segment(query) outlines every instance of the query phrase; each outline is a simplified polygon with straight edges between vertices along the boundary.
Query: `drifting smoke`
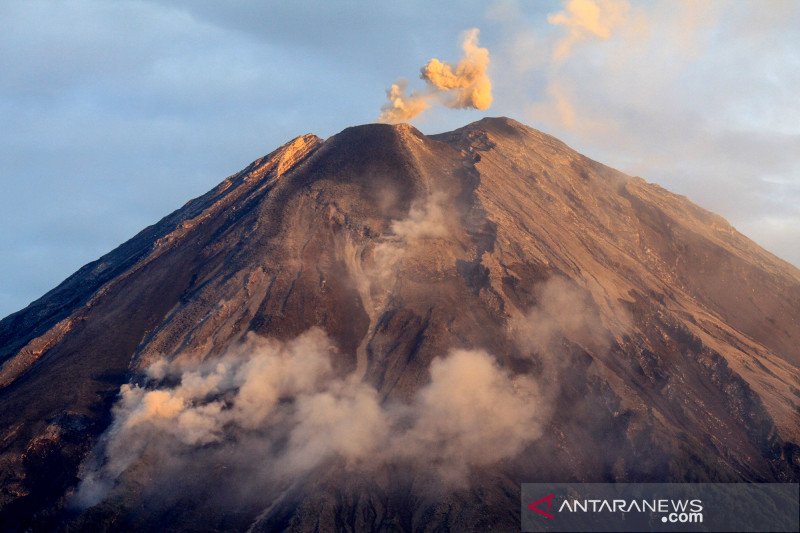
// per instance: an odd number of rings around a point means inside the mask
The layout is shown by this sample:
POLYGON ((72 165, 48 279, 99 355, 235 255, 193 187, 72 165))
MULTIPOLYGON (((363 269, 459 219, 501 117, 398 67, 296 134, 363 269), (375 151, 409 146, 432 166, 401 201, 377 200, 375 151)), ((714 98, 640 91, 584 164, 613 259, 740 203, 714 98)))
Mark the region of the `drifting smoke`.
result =
POLYGON ((379 282, 381 286, 385 286, 386 282, 396 277, 396 270, 402 267, 404 260, 408 257, 417 253, 424 242, 429 240, 446 238, 451 234, 450 223, 452 216, 447 213, 447 198, 445 194, 438 192, 433 192, 422 200, 418 200, 413 203, 406 218, 393 221, 391 225, 392 234, 376 245, 373 254, 373 263, 367 272, 370 282, 379 282))
POLYGON ((330 360, 335 351, 328 337, 316 327, 286 344, 252 335, 214 361, 195 363, 159 362, 148 368, 149 385, 124 385, 113 411, 114 420, 91 460, 85 465, 75 501, 80 507, 91 507, 125 486, 126 473, 147 469, 156 482, 173 471, 179 479, 192 479, 196 487, 218 486, 226 475, 231 486, 262 484, 248 498, 302 475, 327 461, 340 461, 346 468, 366 471, 371 467, 400 462, 418 466, 421 473, 434 474, 446 485, 463 483, 470 469, 513 457, 541 434, 542 419, 533 405, 537 400, 537 386, 530 378, 509 376, 487 352, 459 350, 431 362, 431 380, 409 404, 383 405, 376 390, 353 375, 336 376, 330 360))
POLYGON ((462 43, 463 58, 454 66, 433 57, 421 70, 421 78, 427 82, 427 88, 422 92, 412 92, 406 95, 407 82, 399 81, 391 86, 387 92, 388 102, 383 106, 378 121, 386 123, 396 123, 409 120, 423 112, 435 102, 441 103, 447 107, 461 109, 465 108, 488 109, 492 104, 491 81, 487 72, 489 61, 489 53, 487 49, 478 46, 479 29, 473 28, 465 33, 462 43))
POLYGON ((594 38, 608 40, 611 36, 613 30, 621 25, 626 21, 631 4, 623 0, 568 0, 565 4, 564 11, 549 15, 547 19, 550 24, 563 26, 570 31, 557 43, 554 52, 554 59, 561 62, 570 55, 573 46, 581 42, 594 38))
POLYGON ((557 350, 557 344, 565 339, 588 348, 595 350, 607 347, 612 336, 601 322, 589 296, 563 278, 553 277, 537 287, 536 294, 538 304, 533 307, 522 316, 512 320, 511 326, 516 339, 522 348, 539 353, 547 353, 557 350))
POLYGON ((394 221, 391 226, 392 232, 410 246, 414 246, 421 240, 427 238, 444 238, 449 234, 447 223, 448 218, 444 211, 444 205, 447 199, 443 192, 433 192, 422 202, 416 202, 412 205, 407 218, 394 221))

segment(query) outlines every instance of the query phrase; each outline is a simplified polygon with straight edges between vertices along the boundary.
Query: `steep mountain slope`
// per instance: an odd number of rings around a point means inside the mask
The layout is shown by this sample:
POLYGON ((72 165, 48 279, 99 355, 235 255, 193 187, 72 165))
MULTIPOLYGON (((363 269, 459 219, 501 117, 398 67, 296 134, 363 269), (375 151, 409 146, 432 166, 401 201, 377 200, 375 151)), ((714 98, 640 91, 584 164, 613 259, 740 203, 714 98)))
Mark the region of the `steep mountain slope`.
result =
MULTIPOLYGON (((29 307, 0 321, 0 524, 12 528, 68 524, 128 527, 172 523, 194 528, 397 529, 449 527, 457 529, 518 528, 518 482, 541 480, 800 480, 800 272, 739 234, 724 220, 667 191, 587 159, 555 139, 507 118, 485 119, 450 133, 426 137, 410 126, 369 125, 349 128, 325 141, 311 135, 299 137, 235 175, 73 276, 29 307), (75 486, 118 426, 99 440, 113 418, 111 408, 123 383, 142 382, 143 369, 162 360, 194 368, 203 361, 213 361, 252 334, 289 343, 317 325, 335 345, 332 374, 369 385, 383 406, 423 404, 440 357, 459 349, 487 351, 507 376, 535 379, 539 392, 532 406, 540 430, 520 441, 525 447, 489 462, 455 449, 468 479, 430 489, 430 471, 444 459, 420 452, 409 469, 395 457, 353 466, 335 455, 303 471, 274 493, 258 485, 259 498, 220 498, 200 472, 185 473, 202 481, 181 486, 185 497, 156 505, 147 487, 153 458, 144 454, 123 471, 110 495, 88 506, 71 503, 75 486)), ((242 479, 215 473, 215 491, 230 492, 242 479)))

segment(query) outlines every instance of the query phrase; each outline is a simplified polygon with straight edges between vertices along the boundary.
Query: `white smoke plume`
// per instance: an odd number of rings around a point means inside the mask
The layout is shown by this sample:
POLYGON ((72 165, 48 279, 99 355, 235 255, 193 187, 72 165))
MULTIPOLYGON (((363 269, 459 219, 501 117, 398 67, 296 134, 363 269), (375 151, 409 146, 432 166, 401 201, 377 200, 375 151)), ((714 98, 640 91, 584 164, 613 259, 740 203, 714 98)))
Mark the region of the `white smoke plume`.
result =
POLYGON ((513 457, 541 434, 540 410, 533 408, 538 398, 537 386, 530 378, 508 375, 487 352, 459 350, 431 362, 431 382, 419 390, 414 400, 406 404, 383 404, 375 389, 354 375, 336 376, 330 360, 336 353, 326 334, 315 327, 286 344, 252 335, 215 360, 196 363, 161 361, 148 368, 149 384, 123 386, 113 411, 114 420, 91 460, 85 464, 74 504, 84 508, 93 506, 125 486, 127 474, 144 468, 157 478, 167 471, 179 472, 181 477, 210 480, 211 471, 246 470, 237 484, 261 482, 267 487, 298 477, 329 460, 338 460, 348 468, 366 471, 371 467, 402 462, 420 467, 420 472, 434 473, 444 486, 464 483, 470 469, 513 457))
POLYGON ((492 86, 488 71, 490 59, 488 49, 478 46, 479 29, 474 28, 465 32, 462 42, 463 56, 455 66, 435 58, 431 59, 421 70, 421 77, 427 84, 425 91, 406 94, 407 82, 401 80, 392 85, 387 92, 388 101, 382 108, 378 121, 386 123, 396 123, 410 120, 424 111, 434 103, 440 103, 448 107, 457 109, 470 108, 484 110, 490 108, 492 101, 492 86))

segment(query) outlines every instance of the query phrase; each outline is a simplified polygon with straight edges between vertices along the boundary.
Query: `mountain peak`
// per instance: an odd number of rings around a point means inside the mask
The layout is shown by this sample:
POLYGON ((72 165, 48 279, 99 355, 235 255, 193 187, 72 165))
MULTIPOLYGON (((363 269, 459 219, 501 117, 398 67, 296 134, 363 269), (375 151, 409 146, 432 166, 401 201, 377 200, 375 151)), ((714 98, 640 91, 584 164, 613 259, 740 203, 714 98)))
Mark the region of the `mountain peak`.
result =
POLYGON ((542 133, 522 123, 510 118, 503 116, 497 117, 485 117, 453 131, 475 131, 477 130, 511 137, 528 133, 542 133))
POLYGON ((297 164, 300 160, 306 157, 310 151, 322 144, 323 140, 314 134, 305 134, 292 140, 281 148, 279 154, 276 155, 275 168, 277 174, 282 175, 297 164))
POLYGON ((346 128, 331 138, 347 139, 347 142, 374 142, 387 141, 390 139, 398 139, 414 137, 421 138, 425 136, 412 125, 407 123, 388 124, 382 123, 368 123, 363 125, 351 126, 346 128))
POLYGON ((509 127, 517 129, 530 129, 530 127, 520 122, 505 116, 499 116, 495 117, 484 117, 466 126, 467 127, 483 126, 498 127, 509 127))

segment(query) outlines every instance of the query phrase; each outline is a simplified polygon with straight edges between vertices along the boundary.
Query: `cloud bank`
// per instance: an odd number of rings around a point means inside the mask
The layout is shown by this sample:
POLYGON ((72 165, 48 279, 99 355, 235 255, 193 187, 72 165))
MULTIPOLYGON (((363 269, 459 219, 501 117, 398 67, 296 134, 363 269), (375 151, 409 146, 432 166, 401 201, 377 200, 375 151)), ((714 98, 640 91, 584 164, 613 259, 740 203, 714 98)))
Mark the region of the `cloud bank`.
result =
POLYGON ((394 83, 387 91, 388 101, 382 108, 378 121, 388 123, 395 123, 407 121, 418 115, 435 103, 439 103, 447 107, 457 109, 472 108, 482 110, 488 109, 492 103, 492 86, 488 71, 490 59, 488 49, 480 47, 478 43, 479 30, 474 28, 465 32, 462 42, 463 56, 455 66, 435 58, 430 59, 426 65, 422 67, 420 76, 427 84, 426 89, 420 92, 413 91, 406 95, 407 82, 403 80, 394 83))

